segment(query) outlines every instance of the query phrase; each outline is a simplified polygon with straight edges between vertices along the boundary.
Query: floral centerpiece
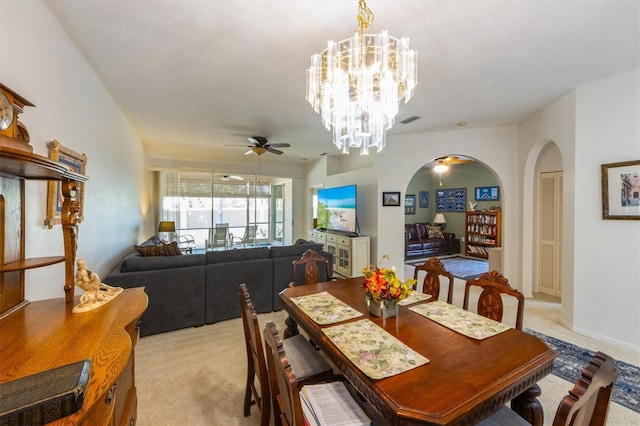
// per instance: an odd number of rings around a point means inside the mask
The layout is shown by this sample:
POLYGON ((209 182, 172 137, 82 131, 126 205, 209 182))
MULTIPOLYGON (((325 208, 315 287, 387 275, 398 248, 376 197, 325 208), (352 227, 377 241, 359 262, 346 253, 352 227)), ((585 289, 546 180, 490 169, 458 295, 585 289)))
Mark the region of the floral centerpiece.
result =
MULTIPOLYGON (((417 281, 413 279, 407 279, 404 283, 395 275, 395 267, 390 268, 386 268, 374 265, 368 265, 363 268, 364 281, 362 286, 365 290, 366 297, 370 312, 378 316, 388 317, 395 315, 395 308, 397 302, 406 298, 411 294, 413 286, 417 281)), ((388 255, 383 255, 380 264, 385 260, 389 260, 388 255)))

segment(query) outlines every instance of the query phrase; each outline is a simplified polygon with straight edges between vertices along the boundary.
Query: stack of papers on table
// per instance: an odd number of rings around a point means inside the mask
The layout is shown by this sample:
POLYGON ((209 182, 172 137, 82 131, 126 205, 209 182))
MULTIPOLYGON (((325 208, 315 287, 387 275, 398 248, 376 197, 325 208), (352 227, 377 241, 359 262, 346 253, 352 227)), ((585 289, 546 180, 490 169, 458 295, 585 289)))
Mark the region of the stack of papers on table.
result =
POLYGON ((305 424, 312 426, 353 426, 370 425, 371 421, 354 399, 343 382, 338 381, 336 382, 303 386, 300 392, 300 398, 305 420, 305 424))

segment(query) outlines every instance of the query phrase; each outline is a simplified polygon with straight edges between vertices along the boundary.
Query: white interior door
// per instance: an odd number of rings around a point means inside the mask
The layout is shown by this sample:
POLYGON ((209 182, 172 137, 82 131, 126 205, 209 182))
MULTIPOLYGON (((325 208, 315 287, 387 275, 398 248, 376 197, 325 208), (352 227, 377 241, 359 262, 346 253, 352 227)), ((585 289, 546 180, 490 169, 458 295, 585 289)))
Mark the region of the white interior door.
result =
POLYGON ((539 215, 540 220, 539 227, 539 265, 538 272, 540 293, 561 297, 562 233, 562 189, 563 177, 562 172, 549 172, 540 174, 539 186, 540 190, 539 215))

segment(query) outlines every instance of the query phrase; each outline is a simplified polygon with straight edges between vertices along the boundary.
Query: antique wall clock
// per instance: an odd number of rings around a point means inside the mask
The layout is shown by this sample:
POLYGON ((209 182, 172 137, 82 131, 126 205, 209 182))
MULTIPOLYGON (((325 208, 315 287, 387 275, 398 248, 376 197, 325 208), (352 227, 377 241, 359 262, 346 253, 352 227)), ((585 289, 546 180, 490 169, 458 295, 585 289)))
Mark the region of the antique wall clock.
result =
POLYGON ((27 129, 18 119, 19 114, 22 113, 25 106, 36 106, 20 95, 1 83, 0 84, 0 134, 6 137, 0 137, 0 146, 5 146, 24 151, 32 152, 32 148, 29 144, 29 135, 27 129))

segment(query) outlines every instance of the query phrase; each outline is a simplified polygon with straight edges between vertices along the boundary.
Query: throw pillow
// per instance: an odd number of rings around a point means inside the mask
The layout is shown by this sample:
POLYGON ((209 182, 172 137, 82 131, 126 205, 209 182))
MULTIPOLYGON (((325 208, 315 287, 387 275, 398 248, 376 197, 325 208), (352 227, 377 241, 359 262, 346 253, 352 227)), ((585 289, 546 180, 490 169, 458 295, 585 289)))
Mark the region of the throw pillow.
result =
POLYGON ((428 238, 430 239, 434 238, 439 239, 444 239, 444 236, 440 227, 434 226, 427 226, 426 229, 427 227, 428 238))
POLYGON ((134 246, 135 250, 142 256, 173 256, 182 255, 182 254, 176 242, 172 242, 167 244, 162 244, 147 246, 134 246))

